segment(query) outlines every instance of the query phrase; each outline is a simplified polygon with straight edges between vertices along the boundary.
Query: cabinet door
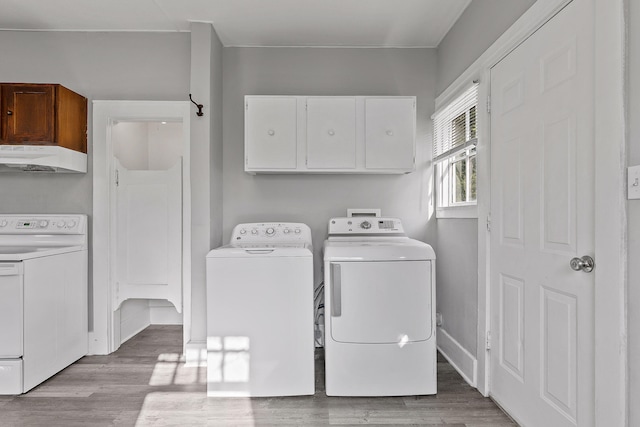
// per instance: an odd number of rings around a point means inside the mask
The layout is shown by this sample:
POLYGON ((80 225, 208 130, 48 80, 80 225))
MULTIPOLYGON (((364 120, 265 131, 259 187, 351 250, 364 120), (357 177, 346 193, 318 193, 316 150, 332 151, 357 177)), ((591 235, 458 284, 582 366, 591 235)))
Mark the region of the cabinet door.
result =
POLYGON ((7 143, 14 143, 27 144, 31 143, 40 144, 54 143, 54 87, 42 85, 2 85, 3 140, 7 143))
POLYGON ((415 135, 415 100, 411 98, 366 98, 365 103, 365 168, 370 169, 398 169, 410 171, 414 169, 415 135))
POLYGON ((356 103, 355 98, 344 98, 333 97, 329 98, 307 98, 307 167, 311 169, 352 169, 356 167, 356 103))
POLYGON ((297 102, 295 97, 246 97, 245 130, 246 170, 267 169, 295 169, 297 165, 297 102))

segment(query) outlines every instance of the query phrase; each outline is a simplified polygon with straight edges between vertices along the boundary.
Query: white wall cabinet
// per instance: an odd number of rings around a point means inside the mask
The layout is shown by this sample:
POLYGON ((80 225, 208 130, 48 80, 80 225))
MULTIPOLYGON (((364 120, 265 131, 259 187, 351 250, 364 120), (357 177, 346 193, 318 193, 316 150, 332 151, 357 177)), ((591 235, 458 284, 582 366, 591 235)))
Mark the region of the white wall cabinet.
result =
POLYGON ((413 172, 415 165, 415 143, 416 97, 313 96, 245 96, 245 171, 252 174, 261 173, 349 173, 396 174, 413 172))
POLYGON ((245 118, 245 161, 246 169, 255 171, 266 170, 287 170, 296 169, 297 163, 297 97, 248 97, 246 101, 245 118))

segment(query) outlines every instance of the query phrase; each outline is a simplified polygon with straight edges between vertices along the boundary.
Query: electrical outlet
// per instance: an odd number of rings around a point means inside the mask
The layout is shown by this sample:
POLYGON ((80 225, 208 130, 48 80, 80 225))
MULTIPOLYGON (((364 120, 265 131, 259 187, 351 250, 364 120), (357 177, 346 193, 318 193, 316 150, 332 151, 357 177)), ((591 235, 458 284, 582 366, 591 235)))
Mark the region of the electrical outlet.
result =
POLYGON ((442 313, 437 312, 436 315, 436 326, 442 326, 443 322, 443 318, 442 313))
POLYGON ((628 199, 640 199, 640 165, 636 165, 638 166, 633 166, 628 168, 628 199))

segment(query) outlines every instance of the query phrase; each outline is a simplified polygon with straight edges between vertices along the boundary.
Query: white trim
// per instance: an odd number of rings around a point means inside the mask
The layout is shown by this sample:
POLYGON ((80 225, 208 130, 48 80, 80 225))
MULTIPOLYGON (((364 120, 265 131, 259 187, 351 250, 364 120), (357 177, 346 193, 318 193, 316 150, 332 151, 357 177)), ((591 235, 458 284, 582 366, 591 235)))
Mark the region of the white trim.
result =
POLYGON ((595 252, 596 256, 595 287, 595 426, 624 426, 628 424, 627 332, 627 212, 625 171, 627 163, 626 142, 626 89, 625 84, 626 68, 625 59, 626 49, 625 0, 595 0, 595 113, 594 117, 595 133, 595 252))
POLYGON ((438 326, 437 331, 437 346, 439 351, 445 358, 456 370, 463 378, 468 383, 473 387, 477 387, 477 359, 458 342, 442 328, 438 326))
POLYGON ((478 208, 477 204, 472 204, 474 205, 458 206, 440 207, 436 208, 436 219, 478 219, 478 208))
MULTIPOLYGON (((110 278, 110 237, 111 233, 110 218, 111 204, 110 189, 113 153, 110 130, 113 120, 181 120, 183 124, 183 308, 183 315, 186 320, 191 316, 191 306, 187 303, 191 290, 191 196, 190 127, 190 105, 188 101, 93 101, 93 222, 92 226, 93 304, 93 330, 90 335, 89 354, 108 354, 116 350, 120 344, 119 329, 112 326, 118 321, 118 313, 113 311, 110 278)), ((185 321, 185 328, 189 328, 190 322, 185 321)))
MULTIPOLYGON (((626 317, 627 302, 626 297, 626 202, 624 198, 624 168, 626 164, 625 141, 624 67, 625 51, 625 0, 594 0, 596 11, 595 89, 596 93, 595 130, 596 137, 595 192, 596 243, 595 251, 597 255, 595 313, 595 403, 596 425, 625 425, 628 421, 626 317)), ((484 339, 489 329, 489 269, 490 257, 488 232, 484 223, 490 216, 490 160, 488 155, 490 139, 489 126, 479 126, 478 170, 478 346, 476 355, 478 363, 478 390, 486 397, 489 393, 489 356, 484 347, 484 339)), ((539 0, 436 99, 436 110, 446 103, 474 79, 480 79, 479 105, 486 101, 490 92, 489 81, 489 69, 516 47, 572 0, 539 0)), ((478 123, 489 123, 486 108, 478 108, 478 123)))

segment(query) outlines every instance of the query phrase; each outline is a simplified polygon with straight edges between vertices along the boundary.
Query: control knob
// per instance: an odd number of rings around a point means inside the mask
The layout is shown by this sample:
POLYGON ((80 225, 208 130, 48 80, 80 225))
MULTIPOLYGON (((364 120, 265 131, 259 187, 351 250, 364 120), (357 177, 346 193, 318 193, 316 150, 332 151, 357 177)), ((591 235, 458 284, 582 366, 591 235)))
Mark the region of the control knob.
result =
POLYGON ((66 226, 66 225, 65 221, 62 220, 58 222, 57 225, 58 228, 62 228, 66 226))
POLYGON ((247 231, 245 230, 247 229, 241 229, 240 232, 241 235, 245 235, 247 231))
POLYGON ((362 229, 363 229, 367 230, 371 228, 371 223, 368 221, 363 221, 360 225, 362 229))
POLYGON ((298 228, 294 230, 296 231, 295 232, 296 234, 300 234, 301 232, 302 231, 298 228))
POLYGON ((1 221, 0 222, 0 227, 4 227, 7 226, 8 222, 7 220, 3 220, 1 221))
POLYGON ((253 235, 257 235, 258 233, 258 231, 255 227, 254 230, 253 228, 251 232, 252 234, 253 235))
POLYGON ((39 227, 41 228, 45 228, 47 227, 49 222, 45 220, 43 220, 39 222, 39 227))
POLYGON ((267 236, 273 236, 275 233, 275 229, 272 227, 270 227, 266 229, 266 232, 267 236))
POLYGON ((289 234, 291 230, 287 228, 285 228, 283 232, 286 234, 289 234))
POLYGON ((71 228, 75 227, 76 223, 76 221, 74 220, 70 220, 67 225, 70 229, 71 228))

